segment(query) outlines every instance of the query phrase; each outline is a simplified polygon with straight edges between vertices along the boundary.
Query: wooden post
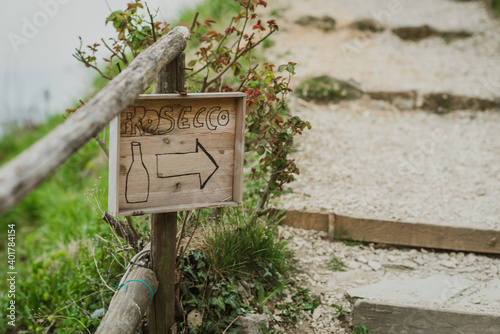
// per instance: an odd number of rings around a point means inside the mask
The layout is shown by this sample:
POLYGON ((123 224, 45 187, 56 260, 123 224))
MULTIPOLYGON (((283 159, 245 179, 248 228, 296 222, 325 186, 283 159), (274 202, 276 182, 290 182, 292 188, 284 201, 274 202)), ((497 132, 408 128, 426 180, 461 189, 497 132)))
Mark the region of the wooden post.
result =
POLYGON ((149 334, 165 334, 176 333, 176 325, 174 317, 175 311, 175 282, 176 256, 175 252, 176 246, 177 220, 177 212, 170 213, 151 214, 151 250, 153 269, 159 282, 159 285, 149 312, 149 334))
MULTIPOLYGON (((152 304, 150 308, 149 327, 151 334, 166 334, 177 333, 177 328, 175 320, 175 314, 176 254, 177 212, 153 214, 151 214, 151 250, 153 269, 159 282, 159 286, 152 304)), ((159 94, 179 92, 184 92, 184 73, 185 53, 180 53, 178 57, 158 73, 155 93, 159 94)))

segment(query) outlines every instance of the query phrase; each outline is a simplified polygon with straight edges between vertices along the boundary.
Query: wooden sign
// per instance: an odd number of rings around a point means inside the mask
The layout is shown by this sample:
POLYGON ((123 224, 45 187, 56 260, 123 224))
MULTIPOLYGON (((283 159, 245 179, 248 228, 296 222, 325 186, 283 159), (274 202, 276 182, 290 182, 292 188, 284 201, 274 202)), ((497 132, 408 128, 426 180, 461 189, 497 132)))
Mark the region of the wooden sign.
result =
POLYGON ((240 205, 242 200, 244 124, 245 112, 245 93, 210 93, 208 94, 191 94, 184 96, 176 94, 141 95, 135 102, 111 123, 110 132, 109 212, 116 216, 122 216, 177 211, 213 207, 226 207, 240 205))

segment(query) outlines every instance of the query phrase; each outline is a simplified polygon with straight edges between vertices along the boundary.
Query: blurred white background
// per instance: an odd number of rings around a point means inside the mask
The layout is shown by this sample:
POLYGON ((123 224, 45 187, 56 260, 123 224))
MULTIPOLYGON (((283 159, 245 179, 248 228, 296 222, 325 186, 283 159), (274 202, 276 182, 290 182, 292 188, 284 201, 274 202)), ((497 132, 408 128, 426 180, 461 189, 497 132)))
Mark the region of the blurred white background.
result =
MULTIPOLYGON (((84 96, 95 74, 92 69, 87 69, 72 56, 79 43, 78 35, 82 37, 84 46, 99 41, 101 37, 107 38, 112 36, 113 30, 111 24, 105 26, 105 19, 112 11, 126 9, 127 0, 35 0, 9 1, 3 0, 0 19, 0 124, 15 121, 40 121, 49 113, 62 113, 76 101, 84 96)), ((193 5, 200 0, 147 0, 149 7, 153 9, 160 7, 157 20, 173 21, 181 9, 193 5)))

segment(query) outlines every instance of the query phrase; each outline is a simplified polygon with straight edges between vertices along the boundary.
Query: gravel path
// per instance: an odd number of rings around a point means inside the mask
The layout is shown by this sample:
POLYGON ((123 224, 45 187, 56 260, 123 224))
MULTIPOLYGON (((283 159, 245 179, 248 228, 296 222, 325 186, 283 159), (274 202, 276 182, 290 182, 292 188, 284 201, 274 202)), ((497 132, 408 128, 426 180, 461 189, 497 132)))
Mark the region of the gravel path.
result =
MULTIPOLYGON (((442 116, 418 110, 401 111, 389 103, 365 99, 333 105, 317 105, 296 99, 291 103, 294 113, 311 122, 313 128, 298 139, 299 151, 294 154, 302 173, 291 187, 294 193, 283 196, 281 206, 292 209, 327 210, 352 216, 491 229, 500 229, 500 113, 496 110, 481 112, 463 110, 442 116)), ((372 18, 389 9, 386 1, 309 0, 305 1, 278 1, 276 5, 289 20, 282 29, 270 54, 276 56, 276 62, 292 59, 298 62, 296 84, 306 77, 326 74, 342 79, 356 79, 365 90, 414 90, 418 93, 445 92, 495 99, 500 97, 500 20, 491 20, 481 1, 459 2, 441 0, 417 1, 401 1, 402 8, 389 19, 379 20, 389 28, 410 25, 428 24, 443 30, 461 29, 473 32, 472 37, 448 42, 439 37, 432 37, 418 42, 402 40, 387 29, 381 33, 367 33, 347 28, 354 19, 372 18), (294 23, 297 19, 309 15, 321 18, 325 13, 337 19, 337 30, 328 32, 309 26, 301 26, 294 23), (367 40, 366 46, 347 56, 343 52, 345 45, 358 39, 367 40)))
POLYGON ((329 210, 339 214, 357 217, 385 219, 500 230, 500 113, 494 111, 481 113, 464 111, 451 113, 443 116, 424 112, 402 112, 385 102, 366 100, 324 107, 302 102, 293 103, 297 115, 312 122, 313 128, 299 139, 299 151, 294 156, 302 172, 291 186, 293 193, 283 195, 281 204, 284 208, 317 211, 329 210))
POLYGON ((457 2, 441 0, 412 1, 408 0, 392 1, 400 4, 397 9, 393 9, 388 5, 391 1, 377 0, 319 0, 287 1, 281 0, 274 3, 274 8, 281 10, 288 23, 283 26, 272 52, 275 56, 274 60, 278 63, 285 58, 298 62, 296 82, 306 77, 327 74, 342 79, 353 79, 359 82, 364 90, 387 90, 391 91, 416 90, 423 93, 446 91, 463 95, 490 98, 499 98, 500 82, 500 21, 491 19, 482 1, 457 2), (391 28, 406 26, 417 26, 426 24, 443 31, 467 31, 472 33, 472 37, 447 42, 439 37, 428 38, 417 43, 402 40, 391 32, 391 28), (310 15, 316 17, 330 16, 337 20, 337 29, 332 32, 327 32, 308 26, 301 26, 293 23, 298 19, 310 15), (370 19, 378 22, 387 29, 379 33, 363 32, 349 28, 350 23, 360 19, 370 19))
MULTIPOLYGON (((279 205, 287 209, 325 211, 356 217, 384 219, 500 230, 500 113, 497 109, 482 112, 463 110, 441 115, 418 110, 401 110, 388 102, 371 100, 366 94, 362 99, 329 105, 317 105, 293 97, 290 102, 295 114, 312 123, 313 128, 298 139, 298 152, 293 155, 301 169, 301 174, 291 186, 292 192, 283 196, 279 205)), ((270 9, 282 14, 280 32, 267 55, 278 65, 290 60, 298 62, 295 86, 307 77, 327 75, 344 80, 354 79, 366 91, 413 91, 420 95, 427 93, 445 93, 496 100, 500 100, 500 20, 491 18, 482 1, 424 0, 420 1, 346 0, 280 0, 270 3, 270 9), (467 31, 471 37, 449 40, 436 36, 417 41, 404 41, 392 32, 393 28, 422 26, 428 25, 439 31, 467 31), (311 26, 300 26, 294 22, 306 16, 319 17, 332 16, 337 21, 336 30, 326 32, 311 26), (358 19, 372 19, 386 28, 381 32, 363 32, 351 28, 351 24, 358 19)), ((349 308, 351 304, 345 296, 346 290, 377 282, 383 278, 422 278, 437 274, 444 274, 473 281, 475 287, 464 294, 471 293, 483 284, 500 276, 500 257, 405 248, 379 248, 375 245, 348 247, 344 243, 327 241, 324 233, 283 227, 282 232, 296 252, 301 282, 320 297, 322 303, 310 318, 305 318, 294 328, 275 327, 287 333, 351 333, 348 323, 332 317, 337 312, 332 303, 349 308), (335 256, 346 265, 346 271, 332 272, 326 265, 335 256)), ((460 306, 467 311, 500 313, 500 302, 487 303, 483 300, 475 300, 460 306)), ((433 307, 453 308, 453 300, 433 307)))

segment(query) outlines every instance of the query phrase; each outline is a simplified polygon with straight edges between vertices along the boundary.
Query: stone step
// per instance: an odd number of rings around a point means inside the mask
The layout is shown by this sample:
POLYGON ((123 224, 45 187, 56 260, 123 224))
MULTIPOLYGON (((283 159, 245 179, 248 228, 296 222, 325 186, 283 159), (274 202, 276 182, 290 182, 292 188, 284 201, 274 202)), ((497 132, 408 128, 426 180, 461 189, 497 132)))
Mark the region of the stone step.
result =
POLYGON ((464 278, 440 274, 422 278, 390 279, 383 279, 376 283, 348 290, 345 292, 354 302, 352 314, 354 327, 363 324, 372 332, 379 334, 479 334, 500 333, 500 280, 492 280, 488 282, 473 282, 464 278))

